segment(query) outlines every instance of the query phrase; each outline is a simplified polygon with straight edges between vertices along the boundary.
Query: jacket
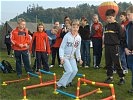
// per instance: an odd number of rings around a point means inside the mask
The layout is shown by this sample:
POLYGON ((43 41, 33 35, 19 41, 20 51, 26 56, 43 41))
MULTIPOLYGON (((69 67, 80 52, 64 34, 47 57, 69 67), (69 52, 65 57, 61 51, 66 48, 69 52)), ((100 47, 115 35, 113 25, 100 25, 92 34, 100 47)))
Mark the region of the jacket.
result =
POLYGON ((29 45, 30 43, 30 38, 28 32, 28 30, 26 29, 22 30, 24 31, 19 31, 19 29, 17 28, 12 31, 10 36, 13 50, 26 50, 29 48, 25 47, 21 47, 23 48, 19 47, 19 44, 24 44, 22 45, 26 44, 29 45))
POLYGON ((76 53, 76 57, 78 61, 79 60, 81 59, 80 50, 81 42, 81 38, 78 34, 75 38, 71 33, 72 32, 68 32, 64 37, 62 41, 61 45, 59 49, 59 55, 61 59, 66 58, 74 58, 74 53, 76 53))
POLYGON ((45 32, 35 32, 33 35, 33 36, 30 49, 31 50, 35 49, 35 51, 46 52, 49 54, 50 54, 50 46, 48 36, 45 32))

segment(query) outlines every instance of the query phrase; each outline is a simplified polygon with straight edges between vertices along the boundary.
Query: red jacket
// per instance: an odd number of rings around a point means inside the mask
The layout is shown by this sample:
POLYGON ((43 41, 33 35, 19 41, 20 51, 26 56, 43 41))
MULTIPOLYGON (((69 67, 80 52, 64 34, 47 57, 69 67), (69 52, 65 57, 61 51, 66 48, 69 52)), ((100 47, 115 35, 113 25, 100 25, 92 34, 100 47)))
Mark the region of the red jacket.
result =
POLYGON ((28 32, 28 31, 29 30, 25 29, 22 31, 21 31, 17 28, 15 29, 11 32, 11 36, 10 36, 12 44, 12 45, 13 50, 27 50, 28 48, 24 46, 24 47, 21 48, 19 45, 21 44, 25 45, 25 44, 29 45, 30 43, 30 38, 28 32))
POLYGON ((50 54, 50 46, 47 34, 44 32, 35 32, 33 35, 32 41, 31 44, 32 44, 30 48, 30 50, 32 50, 34 46, 35 50, 35 51, 48 52, 46 53, 50 54))
POLYGON ((103 34, 103 28, 101 23, 99 22, 95 23, 93 23, 91 27, 91 37, 98 38, 102 38, 103 34))
POLYGON ((126 21, 122 21, 121 24, 121 26, 124 25, 124 27, 122 27, 122 30, 124 33, 126 25, 130 22, 127 20, 126 21))
POLYGON ((61 31, 60 29, 56 35, 56 39, 54 45, 51 47, 59 48, 61 44, 62 40, 62 38, 60 36, 61 31))

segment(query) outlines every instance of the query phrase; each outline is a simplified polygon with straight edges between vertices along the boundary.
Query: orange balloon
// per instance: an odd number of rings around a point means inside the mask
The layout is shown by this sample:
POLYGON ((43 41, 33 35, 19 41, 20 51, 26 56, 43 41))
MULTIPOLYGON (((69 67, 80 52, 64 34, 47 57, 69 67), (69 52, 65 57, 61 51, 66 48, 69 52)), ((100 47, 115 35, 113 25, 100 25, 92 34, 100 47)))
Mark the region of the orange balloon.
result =
POLYGON ((104 21, 106 21, 106 17, 105 14, 108 9, 114 9, 115 11, 115 13, 117 16, 119 9, 118 5, 114 2, 110 1, 111 2, 105 2, 101 3, 98 7, 98 11, 100 18, 104 21))

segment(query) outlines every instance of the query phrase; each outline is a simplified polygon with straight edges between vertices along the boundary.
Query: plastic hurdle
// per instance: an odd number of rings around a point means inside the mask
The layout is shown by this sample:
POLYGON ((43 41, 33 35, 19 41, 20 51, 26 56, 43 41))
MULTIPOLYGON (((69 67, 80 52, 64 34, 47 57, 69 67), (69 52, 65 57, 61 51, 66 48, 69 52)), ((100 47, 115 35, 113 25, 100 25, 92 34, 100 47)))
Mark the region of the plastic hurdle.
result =
POLYGON ((78 79, 77 88, 76 97, 79 99, 89 95, 96 92, 98 93, 102 93, 102 92, 99 87, 97 90, 94 90, 90 92, 80 95, 79 96, 80 92, 79 94, 80 90, 80 82, 83 81, 81 82, 86 82, 86 83, 98 86, 107 87, 109 87, 112 95, 106 98, 102 99, 103 100, 115 100, 115 93, 113 84, 109 84, 97 82, 91 81, 86 79, 80 78, 78 79))
POLYGON ((103 92, 99 89, 101 88, 98 88, 89 92, 88 92, 84 94, 80 94, 80 90, 81 82, 85 82, 85 83, 98 86, 105 87, 109 87, 111 92, 111 96, 107 97, 101 100, 116 100, 115 97, 115 93, 113 84, 109 84, 97 82, 91 81, 84 78, 78 78, 77 86, 76 95, 71 94, 58 89, 56 91, 61 94, 68 96, 77 100, 78 100, 85 97, 95 93, 101 93, 103 92))
MULTIPOLYGON (((23 87, 23 100, 27 100, 26 94, 26 90, 36 88, 42 87, 50 85, 53 85, 54 83, 54 93, 56 93, 56 74, 54 73, 45 71, 40 69, 39 72, 39 76, 41 79, 40 80, 40 84, 31 85, 29 86, 23 87), (46 74, 53 75, 54 80, 51 80, 46 82, 42 82, 42 73, 46 74)), ((30 73, 29 74, 33 76, 38 77, 37 75, 30 73)))

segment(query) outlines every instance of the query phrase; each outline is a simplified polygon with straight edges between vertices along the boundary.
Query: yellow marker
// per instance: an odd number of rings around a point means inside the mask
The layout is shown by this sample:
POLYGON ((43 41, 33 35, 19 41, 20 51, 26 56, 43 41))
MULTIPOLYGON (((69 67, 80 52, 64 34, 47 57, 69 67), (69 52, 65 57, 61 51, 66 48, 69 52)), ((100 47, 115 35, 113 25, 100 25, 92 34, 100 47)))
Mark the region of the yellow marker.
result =
POLYGON ((95 82, 92 82, 93 85, 95 85, 95 82))

